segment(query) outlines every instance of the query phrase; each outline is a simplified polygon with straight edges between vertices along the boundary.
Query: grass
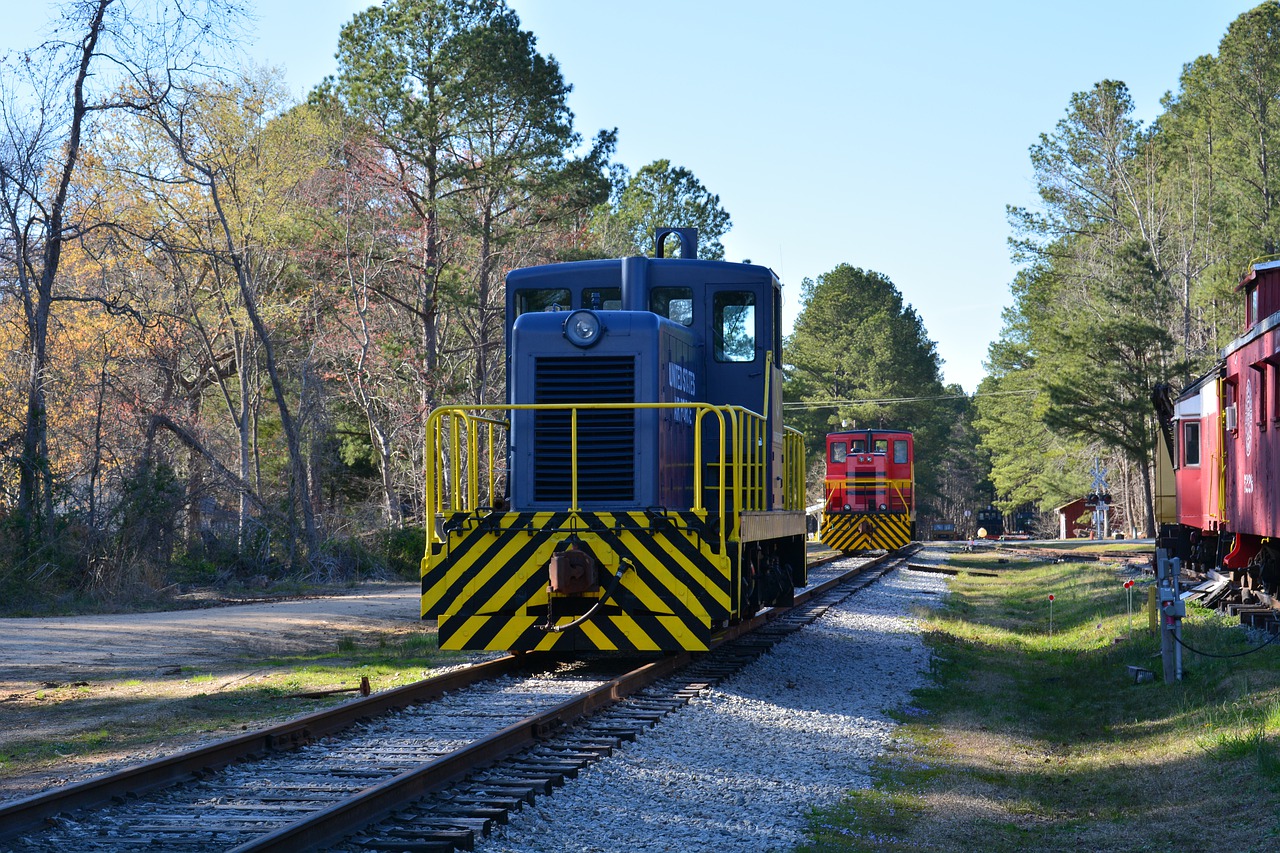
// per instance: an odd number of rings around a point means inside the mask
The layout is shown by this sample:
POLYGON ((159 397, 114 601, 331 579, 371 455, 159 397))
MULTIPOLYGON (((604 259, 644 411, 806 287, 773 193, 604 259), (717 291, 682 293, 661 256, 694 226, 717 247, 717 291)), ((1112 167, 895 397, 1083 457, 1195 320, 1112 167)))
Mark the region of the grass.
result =
POLYGON ((1097 540, 1061 539, 1059 540, 1038 540, 1026 542, 1012 541, 1001 542, 995 546, 997 549, 1005 547, 1029 547, 1039 550, 1055 550, 1069 553, 1090 554, 1105 553, 1114 554, 1131 553, 1145 556, 1150 555, 1154 545, 1150 542, 1127 542, 1119 540, 1097 540))
MULTIPOLYGON (((967 554, 950 562, 955 567, 998 571, 998 578, 962 573, 951 581, 952 594, 935 610, 921 613, 925 640, 932 653, 933 684, 914 693, 912 713, 899 715, 901 746, 877 762, 873 786, 811 816, 811 842, 800 851, 981 851, 995 853, 1051 848, 1101 851, 1198 850, 1270 851, 1280 845, 1280 641, 1254 655, 1215 659, 1184 652, 1184 680, 1163 684, 1158 637, 1147 632, 1144 580, 1135 591, 1133 629, 1130 635, 1127 596, 1115 568, 1095 563, 999 563, 997 554, 967 554), (1127 665, 1152 669, 1157 680, 1135 685, 1127 665), (1053 594, 1053 635, 1049 633, 1049 594, 1053 594)), ((1193 605, 1184 626, 1184 641, 1202 651, 1227 655, 1253 646, 1234 622, 1193 605)))
MULTIPOLYGON (((252 668, 233 672, 183 671, 171 676, 61 686, 33 692, 30 713, 59 733, 24 736, 11 728, 0 749, 0 780, 53 768, 69 758, 88 760, 170 743, 208 735, 228 735, 263 724, 280 721, 352 699, 356 692, 339 693, 320 698, 303 698, 296 694, 358 687, 362 676, 368 676, 375 691, 390 689, 428 676, 433 669, 462 661, 465 654, 439 651, 434 633, 372 634, 361 638, 341 637, 331 650, 251 662, 252 668)), ((11 705, 7 715, 20 712, 11 705)))

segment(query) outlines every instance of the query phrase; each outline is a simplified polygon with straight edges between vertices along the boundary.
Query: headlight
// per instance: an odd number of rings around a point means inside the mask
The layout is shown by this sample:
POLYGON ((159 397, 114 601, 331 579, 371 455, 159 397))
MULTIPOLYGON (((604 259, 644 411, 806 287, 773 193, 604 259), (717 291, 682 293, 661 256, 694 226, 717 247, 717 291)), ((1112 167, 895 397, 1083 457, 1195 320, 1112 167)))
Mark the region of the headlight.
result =
POLYGON ((588 347, 596 343, 600 336, 602 327, 598 316, 587 310, 581 310, 571 313, 565 322, 563 329, 565 335, 572 344, 581 347, 588 347))

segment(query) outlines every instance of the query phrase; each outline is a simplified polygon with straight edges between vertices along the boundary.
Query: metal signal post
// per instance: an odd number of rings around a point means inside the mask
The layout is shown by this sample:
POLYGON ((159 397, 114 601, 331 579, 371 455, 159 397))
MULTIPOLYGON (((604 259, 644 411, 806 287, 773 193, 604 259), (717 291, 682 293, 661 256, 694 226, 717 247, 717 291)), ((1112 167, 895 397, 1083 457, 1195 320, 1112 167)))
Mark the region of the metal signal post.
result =
POLYGON ((1156 549, 1157 590, 1161 643, 1161 653, 1165 683, 1182 680, 1181 623, 1186 614, 1186 606, 1179 593, 1178 582, 1181 567, 1179 558, 1170 559, 1164 549, 1156 549))

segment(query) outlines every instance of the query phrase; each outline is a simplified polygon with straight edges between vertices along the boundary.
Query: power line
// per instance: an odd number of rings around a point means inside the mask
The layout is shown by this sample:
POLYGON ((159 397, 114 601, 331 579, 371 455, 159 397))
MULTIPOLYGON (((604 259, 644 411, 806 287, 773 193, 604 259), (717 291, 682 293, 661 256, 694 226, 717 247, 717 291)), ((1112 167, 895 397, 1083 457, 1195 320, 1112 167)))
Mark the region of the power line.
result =
POLYGON ((1014 395, 1021 396, 1035 395, 1041 392, 1036 389, 1021 390, 976 392, 972 395, 959 394, 913 397, 874 399, 857 399, 791 402, 783 403, 783 409, 805 409, 828 408, 851 405, 881 405, 942 400, 976 399, 977 397, 1006 396, 1014 395))

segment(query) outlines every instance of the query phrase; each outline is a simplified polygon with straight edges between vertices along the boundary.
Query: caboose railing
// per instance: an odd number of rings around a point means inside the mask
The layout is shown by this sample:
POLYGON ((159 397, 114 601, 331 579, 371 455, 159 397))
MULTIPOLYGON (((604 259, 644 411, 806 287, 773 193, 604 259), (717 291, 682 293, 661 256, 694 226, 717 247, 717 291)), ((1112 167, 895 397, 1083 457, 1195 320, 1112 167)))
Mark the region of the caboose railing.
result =
MULTIPOLYGON (((618 403, 502 405, 478 407, 446 406, 435 409, 428 418, 424 461, 426 490, 427 535, 429 543, 443 541, 433 519, 445 513, 466 513, 499 508, 502 499, 499 488, 510 476, 505 466, 511 411, 569 411, 570 451, 570 512, 579 512, 579 444, 583 439, 579 423, 579 412, 606 410, 680 409, 693 410, 692 511, 707 511, 706 494, 714 496, 716 506, 710 510, 721 517, 717 527, 722 550, 727 536, 738 537, 741 512, 768 508, 768 463, 772 448, 766 418, 743 408, 692 402, 671 403, 618 403), (716 483, 704 490, 705 474, 714 473, 716 483)), ((801 433, 788 429, 784 438, 782 468, 784 509, 801 509, 803 500, 803 443, 801 433)))

